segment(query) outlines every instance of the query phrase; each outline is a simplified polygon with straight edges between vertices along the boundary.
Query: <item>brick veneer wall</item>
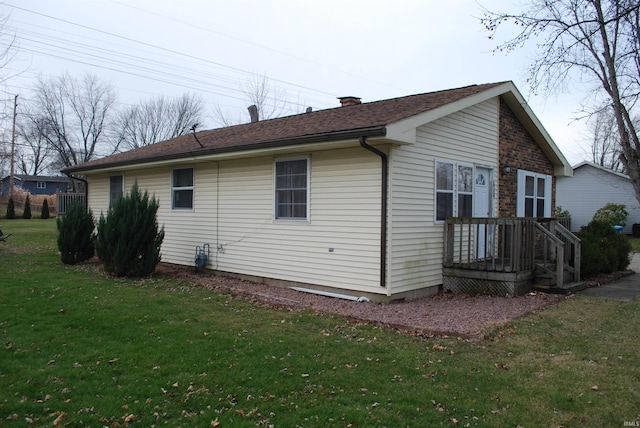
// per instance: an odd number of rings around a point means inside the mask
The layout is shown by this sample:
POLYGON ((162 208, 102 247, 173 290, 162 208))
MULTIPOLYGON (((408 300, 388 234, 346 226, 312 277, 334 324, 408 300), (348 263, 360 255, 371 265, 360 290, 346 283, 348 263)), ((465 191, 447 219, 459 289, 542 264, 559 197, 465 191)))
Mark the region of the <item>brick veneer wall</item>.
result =
MULTIPOLYGON (((500 99, 499 136, 499 217, 515 217, 517 200, 517 170, 522 169, 543 174, 553 175, 553 165, 525 128, 516 117, 504 100, 500 99), (509 173, 503 174, 504 168, 508 165, 512 169, 509 173)), ((552 183, 552 214, 555 206, 555 191, 556 181, 554 176, 552 183)))

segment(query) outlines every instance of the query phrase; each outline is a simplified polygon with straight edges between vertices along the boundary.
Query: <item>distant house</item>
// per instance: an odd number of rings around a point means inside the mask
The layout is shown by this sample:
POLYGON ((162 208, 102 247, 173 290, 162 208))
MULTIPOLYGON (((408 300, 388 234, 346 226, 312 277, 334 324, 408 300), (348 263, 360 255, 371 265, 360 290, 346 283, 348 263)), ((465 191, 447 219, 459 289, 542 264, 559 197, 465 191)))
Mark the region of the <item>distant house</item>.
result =
MULTIPOLYGON (((71 188, 71 179, 66 176, 45 176, 23 175, 14 175, 14 186, 28 192, 33 195, 48 195, 66 191, 71 188)), ((8 196, 10 191, 10 176, 6 176, 0 180, 0 195, 4 197, 8 196)))
POLYGON ((516 278, 531 282, 534 263, 520 263, 525 257, 515 257, 526 247, 516 243, 515 234, 534 233, 525 218, 552 216, 556 177, 571 176, 571 167, 512 82, 498 82, 365 103, 354 97, 341 98, 341 107, 190 134, 64 169, 65 173, 84 176, 88 184, 88 205, 97 216, 108 211, 110 205, 136 182, 159 199, 158 223, 165 226, 162 261, 193 266, 195 247, 209 244, 211 253, 206 267, 223 274, 320 291, 367 297, 383 301, 437 293, 444 284, 444 263, 453 266, 458 255, 485 263, 472 266, 505 270, 515 279, 514 268, 527 273, 516 278), (486 219, 469 225, 460 235, 449 227, 451 219, 486 219), (503 253, 501 264, 485 262, 503 253), (500 217, 508 217, 510 222, 497 224, 500 217), (505 268, 505 260, 520 264, 505 268))
POLYGON ((582 162, 574 166, 573 177, 566 177, 558 179, 556 193, 557 205, 569 211, 571 215, 571 231, 579 231, 581 227, 589 223, 597 210, 608 203, 624 204, 629 214, 623 233, 631 234, 633 223, 640 223, 640 204, 636 198, 634 188, 627 175, 609 169, 590 162, 582 162))

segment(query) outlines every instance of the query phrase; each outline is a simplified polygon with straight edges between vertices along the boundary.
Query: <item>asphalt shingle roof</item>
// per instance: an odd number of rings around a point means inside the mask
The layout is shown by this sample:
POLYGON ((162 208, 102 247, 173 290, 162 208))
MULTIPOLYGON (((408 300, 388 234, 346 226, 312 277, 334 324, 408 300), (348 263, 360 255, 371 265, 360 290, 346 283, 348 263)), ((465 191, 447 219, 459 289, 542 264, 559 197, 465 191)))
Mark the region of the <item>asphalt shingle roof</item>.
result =
POLYGON ((371 136, 376 135, 384 135, 386 126, 410 117, 471 96, 504 83, 504 82, 476 85, 385 100, 335 108, 205 131, 197 132, 197 141, 193 134, 184 135, 173 139, 66 168, 64 172, 73 173, 123 165, 128 165, 177 158, 279 146, 283 146, 348 138, 353 138, 357 135, 371 136))

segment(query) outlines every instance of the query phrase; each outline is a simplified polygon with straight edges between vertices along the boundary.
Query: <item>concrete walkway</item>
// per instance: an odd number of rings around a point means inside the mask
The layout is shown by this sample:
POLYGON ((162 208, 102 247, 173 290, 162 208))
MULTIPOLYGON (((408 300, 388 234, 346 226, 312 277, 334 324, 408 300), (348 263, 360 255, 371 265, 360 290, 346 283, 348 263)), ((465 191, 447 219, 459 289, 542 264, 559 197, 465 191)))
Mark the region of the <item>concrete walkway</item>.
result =
POLYGON ((640 253, 634 253, 632 260, 628 268, 634 270, 636 273, 619 279, 610 283, 604 284, 598 287, 588 288, 578 293, 591 296, 629 302, 635 300, 640 294, 640 253))

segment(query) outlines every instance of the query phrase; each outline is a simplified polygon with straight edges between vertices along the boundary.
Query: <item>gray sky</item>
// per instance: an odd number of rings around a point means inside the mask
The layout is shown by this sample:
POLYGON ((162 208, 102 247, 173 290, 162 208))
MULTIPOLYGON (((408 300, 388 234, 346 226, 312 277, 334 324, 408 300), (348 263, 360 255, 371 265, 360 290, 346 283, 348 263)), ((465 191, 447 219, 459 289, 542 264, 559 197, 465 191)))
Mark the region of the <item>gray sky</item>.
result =
POLYGON ((203 95, 208 115, 204 128, 219 127, 213 114, 217 104, 231 116, 246 116, 246 104, 241 88, 252 75, 265 75, 285 93, 293 115, 312 105, 314 110, 339 106, 336 96, 357 95, 365 102, 474 84, 512 80, 528 100, 533 110, 572 164, 587 158, 581 143, 589 138, 583 122, 573 122, 584 94, 567 92, 545 97, 529 94, 525 68, 535 51, 523 50, 508 55, 491 53, 495 46, 479 22, 482 12, 480 4, 491 10, 513 10, 516 1, 496 0, 332 0, 226 0, 6 0, 3 9, 10 14, 10 25, 19 37, 20 59, 12 63, 9 71, 21 74, 8 80, 1 89, 6 100, 17 94, 27 100, 38 75, 57 76, 64 72, 80 77, 88 71, 111 82, 117 90, 119 103, 130 104, 159 95, 176 96, 188 91, 203 95))

